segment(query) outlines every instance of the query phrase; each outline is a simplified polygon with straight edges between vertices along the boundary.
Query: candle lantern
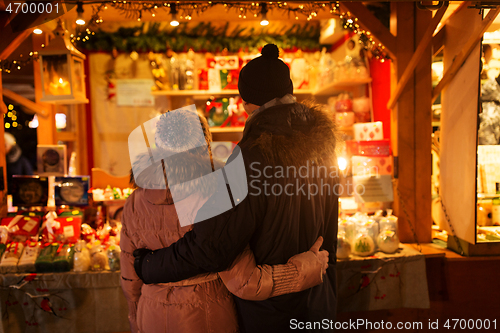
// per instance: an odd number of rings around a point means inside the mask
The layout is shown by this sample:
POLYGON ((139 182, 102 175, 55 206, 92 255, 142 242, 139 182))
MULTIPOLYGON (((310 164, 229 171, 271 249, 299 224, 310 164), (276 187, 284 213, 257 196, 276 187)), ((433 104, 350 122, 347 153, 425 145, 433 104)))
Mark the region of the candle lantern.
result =
POLYGON ((69 32, 65 29, 60 19, 57 26, 53 32, 55 37, 44 49, 39 52, 39 61, 40 65, 43 96, 40 101, 57 104, 68 104, 89 103, 86 97, 84 75, 84 65, 85 55, 76 49, 69 40, 69 32))

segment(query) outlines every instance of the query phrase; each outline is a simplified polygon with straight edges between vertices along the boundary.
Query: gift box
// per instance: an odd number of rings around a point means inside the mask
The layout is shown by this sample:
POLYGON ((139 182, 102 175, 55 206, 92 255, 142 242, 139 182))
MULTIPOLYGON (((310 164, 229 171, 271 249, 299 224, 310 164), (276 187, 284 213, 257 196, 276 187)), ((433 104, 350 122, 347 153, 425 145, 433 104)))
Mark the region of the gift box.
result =
POLYGON ((362 141, 346 140, 346 151, 348 155, 378 156, 387 156, 391 155, 390 142, 388 138, 383 140, 362 141))
POLYGON ((221 82, 221 89, 226 90, 234 90, 238 89, 239 70, 229 70, 223 69, 225 70, 220 70, 221 82))
POLYGON ((354 133, 354 140, 358 141, 373 140, 384 140, 383 133, 383 126, 382 122, 378 121, 379 122, 363 123, 358 123, 353 125, 354 133))
POLYGON ((354 113, 350 111, 347 111, 343 112, 336 112, 336 121, 338 126, 343 127, 349 127, 353 125, 355 120, 354 113))
POLYGON ((28 242, 18 264, 18 272, 29 272, 31 273, 36 271, 35 263, 37 259, 41 249, 41 244, 37 242, 28 242))
POLYGON ((46 243, 42 248, 38 257, 35 262, 35 267, 37 272, 50 272, 54 271, 53 262, 59 248, 60 248, 60 244, 56 243, 46 243))
POLYGON ((1 225, 6 227, 9 233, 9 238, 14 241, 18 241, 23 242, 29 239, 29 237, 36 236, 38 232, 40 224, 41 218, 38 216, 32 216, 16 215, 18 216, 3 218, 1 221, 1 225))
POLYGON ((53 265, 54 271, 59 272, 66 272, 70 271, 73 267, 74 249, 74 244, 65 244, 61 247, 59 247, 57 251, 53 261, 53 265))
POLYGON ((77 217, 60 217, 53 220, 47 220, 44 224, 42 234, 42 238, 43 242, 52 242, 57 241, 63 243, 76 243, 80 239, 81 227, 81 218, 77 217))
POLYGON ((215 56, 213 60, 215 63, 213 67, 216 69, 223 70, 239 69, 239 60, 237 55, 233 55, 235 56, 215 56))
POLYGON ((352 171, 353 175, 391 175, 393 169, 392 160, 392 156, 351 156, 352 171))
POLYGON ((17 266, 20 258, 24 249, 23 243, 19 242, 10 242, 7 246, 0 263, 0 273, 4 274, 7 273, 17 273, 17 266))

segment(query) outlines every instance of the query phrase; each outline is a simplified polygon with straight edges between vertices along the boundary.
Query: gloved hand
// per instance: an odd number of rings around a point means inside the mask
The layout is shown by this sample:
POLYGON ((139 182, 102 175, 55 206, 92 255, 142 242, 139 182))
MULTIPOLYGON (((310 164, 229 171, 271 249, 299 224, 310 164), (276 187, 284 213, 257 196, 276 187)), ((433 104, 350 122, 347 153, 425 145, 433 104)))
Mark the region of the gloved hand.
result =
POLYGON ((148 254, 153 253, 153 251, 145 248, 141 248, 133 251, 134 261, 134 268, 136 273, 141 280, 145 283, 142 273, 142 264, 145 258, 148 254))

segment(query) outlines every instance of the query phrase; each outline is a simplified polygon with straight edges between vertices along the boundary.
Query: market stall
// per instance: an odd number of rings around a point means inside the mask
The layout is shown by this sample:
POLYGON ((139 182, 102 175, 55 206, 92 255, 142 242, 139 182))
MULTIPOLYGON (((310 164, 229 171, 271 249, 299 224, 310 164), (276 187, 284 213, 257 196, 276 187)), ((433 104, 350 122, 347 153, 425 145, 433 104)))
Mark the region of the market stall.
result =
POLYGON ((234 2, 104 2, 96 4, 78 1, 79 5, 57 20, 40 26, 41 34, 30 37, 30 54, 12 61, 15 49, 31 32, 9 34, 13 46, 0 51, 4 78, 18 66, 34 65, 35 103, 4 88, 5 112, 3 130, 14 131, 18 110, 30 109, 37 114, 38 176, 16 179, 9 216, 4 212, 5 255, 9 260, 2 276, 2 311, 10 315, 2 323, 6 332, 49 323, 60 330, 128 331, 125 300, 121 293, 118 272, 109 271, 116 262, 121 207, 129 194, 129 135, 134 129, 167 111, 191 104, 208 119, 214 141, 210 149, 216 157, 225 161, 242 136, 246 117, 237 88, 240 69, 258 54, 265 43, 277 44, 280 58, 290 67, 296 100, 312 99, 326 106, 339 128, 338 162, 341 182, 338 246, 339 312, 404 308, 425 309, 430 307, 425 261, 431 256, 420 247, 438 237, 461 254, 493 255, 497 230, 488 216, 499 202, 493 186, 497 176, 494 146, 477 146, 476 126, 479 77, 480 37, 490 26, 499 12, 494 8, 481 18, 476 10, 460 4, 421 8, 410 2, 371 7, 357 2, 266 3, 234 2), (46 253, 66 264, 65 273, 44 273, 43 262, 36 264, 39 256, 46 253), (81 238, 89 243, 89 268, 75 273, 73 257, 86 251, 81 238), (35 275, 18 272, 23 255, 31 253, 35 275), (432 60, 444 60, 444 72, 437 76, 432 60), (67 319, 85 316, 93 318, 89 324, 67 319), (474 244, 489 241, 487 249, 471 250, 474 244), (113 298, 113 309, 98 302, 113 298), (464 20, 475 28, 464 34, 464 20), (22 190, 35 193, 36 199, 21 195, 22 190), (442 110, 441 119, 433 119, 433 110, 442 110), (442 135, 431 132, 437 122, 442 135), (441 91, 440 105, 432 105, 441 91), (464 186, 458 192, 457 181, 464 186), (404 243, 416 243, 416 249, 404 243))

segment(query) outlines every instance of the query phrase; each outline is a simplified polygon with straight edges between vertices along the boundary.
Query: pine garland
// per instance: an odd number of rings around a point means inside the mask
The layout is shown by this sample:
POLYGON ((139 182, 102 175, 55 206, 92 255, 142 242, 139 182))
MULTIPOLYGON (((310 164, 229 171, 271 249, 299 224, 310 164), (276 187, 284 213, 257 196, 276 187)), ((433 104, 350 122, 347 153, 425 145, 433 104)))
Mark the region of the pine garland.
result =
POLYGON ((130 52, 134 51, 141 52, 163 52, 170 49, 176 52, 186 51, 190 48, 197 52, 219 52, 226 49, 230 52, 236 52, 247 49, 256 49, 268 43, 273 43, 286 50, 292 50, 300 49, 304 51, 315 51, 320 49, 319 39, 320 33, 320 26, 308 24, 304 25, 295 24, 289 28, 285 27, 275 32, 257 31, 253 28, 247 28, 238 26, 228 33, 228 24, 221 27, 214 27, 210 22, 206 23, 202 22, 191 28, 186 22, 175 28, 166 30, 160 30, 160 23, 154 23, 145 31, 144 25, 130 28, 120 28, 114 32, 96 31, 88 41, 78 41, 78 47, 91 51, 106 51, 110 52, 114 49, 120 52, 130 52))

